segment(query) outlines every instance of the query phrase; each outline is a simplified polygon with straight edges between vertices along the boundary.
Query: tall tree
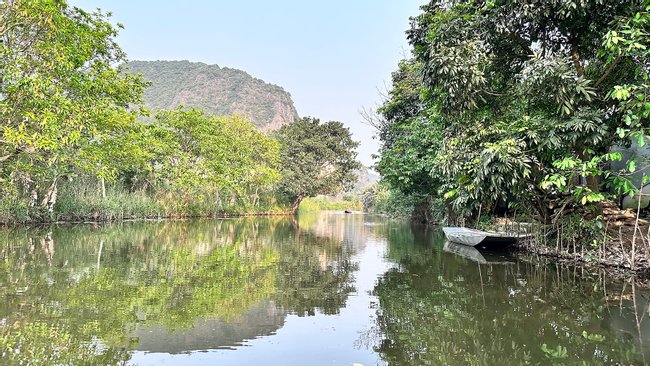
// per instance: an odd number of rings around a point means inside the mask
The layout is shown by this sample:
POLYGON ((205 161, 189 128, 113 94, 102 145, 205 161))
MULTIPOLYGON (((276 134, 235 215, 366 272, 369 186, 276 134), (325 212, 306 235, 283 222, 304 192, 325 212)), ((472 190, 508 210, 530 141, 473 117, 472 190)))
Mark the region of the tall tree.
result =
MULTIPOLYGON (((642 22, 647 13, 647 0, 612 1, 553 0, 533 4, 529 1, 454 1, 432 0, 412 22, 408 37, 413 49, 413 60, 404 62, 397 74, 388 100, 380 110, 387 123, 382 138, 384 149, 379 169, 392 174, 401 168, 393 153, 400 144, 415 145, 407 139, 414 135, 426 133, 434 139, 426 145, 435 149, 434 154, 410 154, 417 163, 409 164, 429 173, 434 179, 428 187, 432 195, 441 192, 456 209, 470 215, 486 205, 493 205, 514 196, 537 214, 542 221, 547 221, 555 208, 605 199, 602 190, 610 186, 625 187, 621 180, 628 172, 605 171, 607 164, 621 157, 610 150, 613 145, 629 145, 631 137, 643 137, 649 122, 642 112, 627 116, 626 107, 619 99, 631 100, 630 95, 643 105, 647 89, 648 55, 646 50, 647 24, 642 22), (403 77, 409 63, 411 72, 419 78, 417 99, 405 87, 409 79, 403 77), (627 94, 612 90, 635 90, 627 94), (630 131, 631 121, 636 127, 635 132, 630 131)), ((412 169, 408 169, 403 175, 391 179, 399 187, 408 187, 412 169)))
POLYGON ((304 197, 312 197, 319 194, 335 194, 346 188, 350 188, 356 179, 355 171, 361 167, 360 163, 356 161, 358 142, 353 141, 349 129, 345 128, 341 122, 333 121, 322 123, 318 119, 306 117, 281 127, 275 134, 281 145, 280 155, 281 159, 281 171, 282 177, 279 184, 279 190, 290 201, 292 210, 296 210, 304 197))
POLYGON ((107 151, 127 151, 114 148, 114 144, 134 123, 138 110, 129 107, 141 102, 141 95, 146 84, 138 77, 123 73, 117 65, 125 60, 125 54, 114 41, 118 30, 108 20, 109 14, 98 11, 90 13, 69 5, 63 0, 7 0, 0 3, 0 195, 31 195, 33 205, 37 199, 51 210, 56 200, 57 181, 74 168, 79 166, 101 176, 109 175, 112 170, 97 164, 90 164, 80 155, 88 147, 87 156, 95 156, 97 162, 109 163, 111 159, 99 159, 96 154, 103 152, 98 147, 108 140, 107 151))

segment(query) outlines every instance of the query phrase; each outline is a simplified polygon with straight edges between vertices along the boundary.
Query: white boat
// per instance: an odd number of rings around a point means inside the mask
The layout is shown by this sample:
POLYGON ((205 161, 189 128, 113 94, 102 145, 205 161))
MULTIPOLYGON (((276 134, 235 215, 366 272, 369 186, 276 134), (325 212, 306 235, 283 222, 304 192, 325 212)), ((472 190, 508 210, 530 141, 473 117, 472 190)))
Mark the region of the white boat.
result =
POLYGON ((443 230, 448 240, 452 242, 473 247, 480 247, 496 249, 500 248, 504 248, 517 242, 518 239, 526 236, 527 235, 512 234, 482 231, 463 227, 444 227, 443 230))

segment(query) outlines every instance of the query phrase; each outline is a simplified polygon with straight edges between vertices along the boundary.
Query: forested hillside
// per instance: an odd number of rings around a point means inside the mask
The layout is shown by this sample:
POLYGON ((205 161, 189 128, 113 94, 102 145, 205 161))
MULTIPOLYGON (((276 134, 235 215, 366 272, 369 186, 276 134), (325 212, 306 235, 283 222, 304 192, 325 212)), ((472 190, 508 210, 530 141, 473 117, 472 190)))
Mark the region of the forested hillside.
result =
POLYGON ((298 118, 298 114, 289 93, 282 88, 253 77, 244 71, 196 62, 182 61, 132 61, 125 65, 132 74, 140 73, 153 84, 142 93, 147 107, 154 110, 173 109, 180 105, 197 108, 216 115, 229 115, 238 114, 248 117, 256 127, 265 130, 275 129, 298 118))

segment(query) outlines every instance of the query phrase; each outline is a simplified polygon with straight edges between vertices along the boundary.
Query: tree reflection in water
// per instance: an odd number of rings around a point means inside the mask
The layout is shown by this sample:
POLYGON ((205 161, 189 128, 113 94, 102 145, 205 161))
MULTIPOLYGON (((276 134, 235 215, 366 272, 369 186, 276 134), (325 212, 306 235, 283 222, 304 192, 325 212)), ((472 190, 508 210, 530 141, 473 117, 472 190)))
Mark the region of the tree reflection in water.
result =
POLYGON ((633 282, 623 292, 632 298, 626 303, 612 304, 612 289, 605 291, 603 273, 595 274, 557 264, 520 261, 510 264, 478 264, 450 253, 441 252, 441 237, 436 237, 434 245, 426 245, 403 234, 389 237, 389 254, 397 266, 379 280, 373 293, 379 298, 376 326, 371 333, 364 335, 388 365, 452 365, 569 364, 645 364, 648 350, 642 342, 650 336, 648 320, 640 324, 638 314, 648 311, 648 298, 640 298, 633 282), (639 332, 632 337, 632 330, 639 332))
MULTIPOLYGON (((121 224, 98 227, 82 226, 0 231, 0 365, 129 365, 133 352, 198 353, 194 351, 236 348, 235 360, 249 340, 270 334, 289 351, 297 346, 308 355, 325 343, 345 355, 354 345, 341 344, 340 334, 351 334, 350 340, 369 327, 356 344, 369 350, 353 354, 393 365, 590 364, 645 364, 650 352, 649 292, 640 289, 632 278, 622 282, 613 281, 602 271, 591 272, 550 262, 517 258, 506 259, 511 264, 492 264, 493 257, 483 257, 485 265, 445 251, 439 232, 372 217, 319 214, 296 219, 274 218, 121 224), (287 333, 302 336, 307 332, 321 332, 309 342, 286 337, 287 333), (359 295, 355 286, 373 293, 359 295), (317 315, 308 321, 302 317, 317 315)), ((321 358, 313 363, 332 362, 321 358)), ((276 352, 276 344, 266 351, 276 352)))
MULTIPOLYGON (((353 289, 352 276, 355 266, 339 241, 315 235, 308 230, 300 229, 296 221, 282 218, 207 221, 120 224, 104 226, 53 227, 46 230, 11 230, 0 233, 0 297, 4 299, 0 305, 0 349, 3 365, 104 365, 128 363, 130 351, 137 348, 138 338, 133 336, 137 329, 149 326, 163 327, 170 331, 191 329, 199 320, 218 319, 226 323, 244 324, 240 318, 257 309, 268 311, 266 304, 275 304, 281 313, 312 314, 317 311, 335 315, 353 289)), ((261 324, 256 334, 270 332, 269 324, 261 324)), ((276 328, 282 325, 281 317, 276 328)))

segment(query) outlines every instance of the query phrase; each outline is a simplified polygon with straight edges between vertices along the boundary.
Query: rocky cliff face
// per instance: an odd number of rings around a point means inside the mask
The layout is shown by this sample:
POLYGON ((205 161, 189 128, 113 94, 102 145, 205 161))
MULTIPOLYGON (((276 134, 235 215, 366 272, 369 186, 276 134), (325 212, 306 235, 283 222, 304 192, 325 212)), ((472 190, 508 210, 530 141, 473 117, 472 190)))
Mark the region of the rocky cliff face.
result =
POLYGON ((369 170, 369 168, 363 166, 359 169, 355 173, 357 177, 357 180, 353 188, 349 193, 360 193, 367 187, 375 182, 379 180, 379 176, 369 170))
POLYGON ((132 61, 126 65, 131 73, 140 73, 153 84, 143 94, 147 106, 154 111, 160 109, 173 109, 180 105, 202 109, 209 113, 220 115, 238 114, 246 116, 261 130, 277 129, 299 117, 289 93, 279 86, 266 83, 240 70, 186 61, 132 61))

